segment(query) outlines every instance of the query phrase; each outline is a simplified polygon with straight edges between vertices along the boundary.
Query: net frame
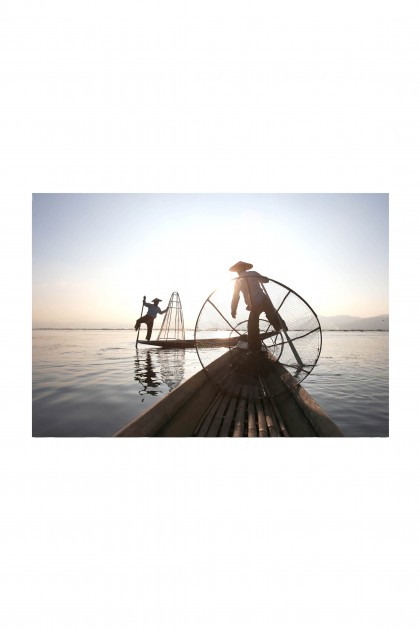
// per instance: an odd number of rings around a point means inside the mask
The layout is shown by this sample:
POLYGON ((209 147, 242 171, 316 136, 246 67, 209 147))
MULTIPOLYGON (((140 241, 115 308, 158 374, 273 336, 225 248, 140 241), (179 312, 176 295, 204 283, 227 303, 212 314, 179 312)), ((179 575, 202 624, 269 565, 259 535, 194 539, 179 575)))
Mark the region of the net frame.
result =
MULTIPOLYGON (((317 364, 322 348, 322 330, 317 314, 307 301, 290 287, 271 278, 268 278, 268 289, 263 285, 266 294, 274 306, 275 310, 286 323, 289 330, 277 331, 267 319, 260 316, 258 323, 261 336, 267 335, 261 342, 266 355, 272 361, 279 362, 293 377, 295 387, 308 377, 317 364)), ((213 291, 204 302, 197 317, 194 333, 195 346, 201 366, 208 373, 207 368, 217 355, 211 351, 211 342, 207 345, 202 340, 208 336, 209 331, 223 330, 223 328, 213 324, 210 316, 208 327, 203 321, 203 316, 208 314, 209 305, 213 308, 219 320, 219 324, 223 323, 230 336, 238 335, 238 343, 236 348, 242 346, 246 350, 249 311, 242 306, 241 314, 247 317, 239 317, 239 324, 226 312, 230 305, 226 300, 228 295, 232 299, 234 283, 241 279, 239 275, 213 291), (218 294, 222 292, 225 298, 218 299, 218 294)), ((232 353, 234 344, 218 352, 218 356, 228 351, 232 353)))
POLYGON ((158 335, 156 340, 185 340, 185 336, 184 321, 181 301, 178 292, 173 292, 170 298, 166 312, 158 335))

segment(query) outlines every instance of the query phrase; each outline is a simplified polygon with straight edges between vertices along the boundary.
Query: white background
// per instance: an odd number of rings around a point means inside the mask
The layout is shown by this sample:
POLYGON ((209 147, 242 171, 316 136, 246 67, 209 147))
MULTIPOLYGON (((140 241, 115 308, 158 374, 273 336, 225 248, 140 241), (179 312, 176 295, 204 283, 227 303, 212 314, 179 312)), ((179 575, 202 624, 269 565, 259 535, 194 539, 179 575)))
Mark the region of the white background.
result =
POLYGON ((1 144, 2 441, 0 446, 2 627, 10 629, 175 628, 298 628, 418 628, 419 557, 418 412, 415 402, 417 359, 415 323, 418 312, 414 254, 418 247, 419 47, 417 2, 334 2, 167 2, 15 2, 3 2, 0 16, 1 144), (387 439, 229 441, 72 439, 31 439, 31 194, 35 192, 390 192, 391 225, 391 437, 387 439))

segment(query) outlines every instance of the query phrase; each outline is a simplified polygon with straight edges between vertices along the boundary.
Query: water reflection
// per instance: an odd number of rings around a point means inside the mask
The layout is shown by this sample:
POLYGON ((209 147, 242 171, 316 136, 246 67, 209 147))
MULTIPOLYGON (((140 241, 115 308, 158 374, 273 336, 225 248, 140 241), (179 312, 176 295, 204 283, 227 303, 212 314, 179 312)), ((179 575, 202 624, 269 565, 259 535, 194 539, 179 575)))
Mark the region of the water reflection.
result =
POLYGON ((136 355, 134 361, 134 379, 140 383, 142 388, 139 392, 140 396, 147 395, 158 396, 165 391, 162 385, 166 385, 170 391, 179 384, 184 377, 185 353, 185 349, 157 350, 152 350, 136 349, 136 355))
POLYGON ((143 389, 138 391, 140 395, 148 394, 154 396, 158 396, 162 391, 159 387, 162 383, 155 370, 150 350, 145 352, 136 350, 136 355, 134 363, 134 379, 142 385, 143 389))
POLYGON ((158 351, 159 360, 161 368, 161 375, 163 380, 170 390, 171 390, 179 384, 184 377, 185 355, 185 349, 164 349, 158 351))

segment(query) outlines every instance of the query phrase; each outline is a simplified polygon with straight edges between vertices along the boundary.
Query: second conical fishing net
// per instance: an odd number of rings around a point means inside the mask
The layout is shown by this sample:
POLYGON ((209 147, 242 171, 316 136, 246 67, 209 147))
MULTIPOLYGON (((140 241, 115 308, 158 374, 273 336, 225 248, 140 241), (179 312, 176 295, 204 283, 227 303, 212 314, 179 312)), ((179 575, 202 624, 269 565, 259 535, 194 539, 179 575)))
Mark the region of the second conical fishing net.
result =
POLYGON ((164 317, 157 339, 160 340, 185 340, 185 335, 182 307, 180 297, 177 292, 173 292, 169 301, 167 310, 164 317))

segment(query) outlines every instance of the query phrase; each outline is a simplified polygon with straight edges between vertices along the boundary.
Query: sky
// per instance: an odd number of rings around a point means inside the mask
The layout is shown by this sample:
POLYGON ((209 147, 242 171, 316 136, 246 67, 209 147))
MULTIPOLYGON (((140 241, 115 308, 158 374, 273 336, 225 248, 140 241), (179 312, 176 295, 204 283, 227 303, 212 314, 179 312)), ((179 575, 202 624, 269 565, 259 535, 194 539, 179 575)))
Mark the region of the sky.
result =
POLYGON ((180 294, 186 328, 193 328, 202 304, 215 289, 235 275, 227 270, 239 260, 252 263, 255 270, 291 288, 308 302, 318 316, 346 315, 368 317, 388 313, 388 269, 389 261, 388 194, 33 194, 33 327, 131 327, 140 315, 143 294, 147 300, 162 298, 161 308, 165 308, 173 291, 180 294))

